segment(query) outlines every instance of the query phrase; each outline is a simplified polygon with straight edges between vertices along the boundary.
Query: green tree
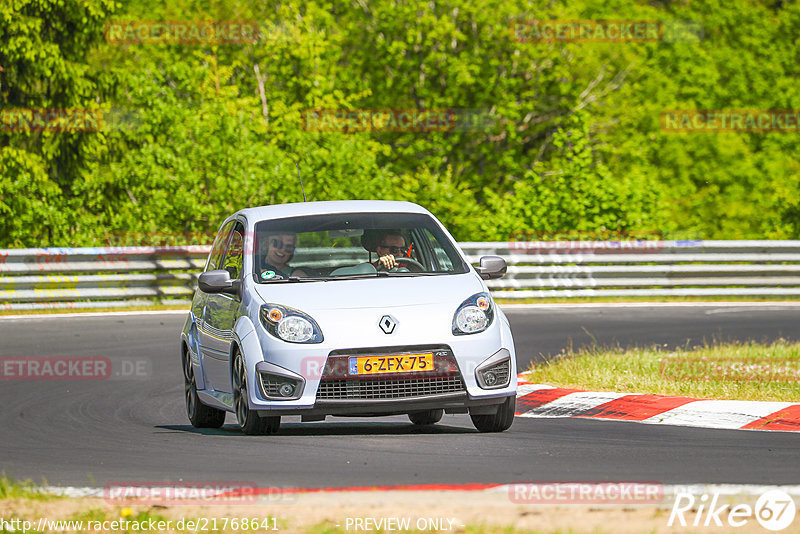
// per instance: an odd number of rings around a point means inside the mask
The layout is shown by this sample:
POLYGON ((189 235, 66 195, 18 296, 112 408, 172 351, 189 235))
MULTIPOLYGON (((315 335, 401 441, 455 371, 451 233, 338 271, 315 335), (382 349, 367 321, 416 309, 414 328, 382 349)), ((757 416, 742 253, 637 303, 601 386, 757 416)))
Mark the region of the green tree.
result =
MULTIPOLYGON (((20 109, 63 109, 98 108, 114 79, 102 71, 91 68, 87 59, 90 50, 101 40, 103 23, 116 6, 112 0, 15 0, 0 4, 0 107, 5 113, 20 109)), ((0 245, 31 246, 68 243, 70 239, 69 225, 79 214, 83 202, 76 196, 75 188, 105 148, 103 134, 97 132, 33 131, 5 126, 0 131, 0 205, 5 213, 0 245)))
POLYGON ((546 162, 539 163, 514 185, 509 193, 499 194, 491 190, 486 191, 489 210, 495 217, 485 219, 481 232, 491 240, 526 240, 543 232, 584 231, 598 235, 608 231, 615 233, 638 231, 651 227, 650 215, 657 193, 646 179, 640 176, 615 176, 594 152, 587 112, 577 112, 568 118, 564 127, 554 133, 552 143, 554 155, 546 162))

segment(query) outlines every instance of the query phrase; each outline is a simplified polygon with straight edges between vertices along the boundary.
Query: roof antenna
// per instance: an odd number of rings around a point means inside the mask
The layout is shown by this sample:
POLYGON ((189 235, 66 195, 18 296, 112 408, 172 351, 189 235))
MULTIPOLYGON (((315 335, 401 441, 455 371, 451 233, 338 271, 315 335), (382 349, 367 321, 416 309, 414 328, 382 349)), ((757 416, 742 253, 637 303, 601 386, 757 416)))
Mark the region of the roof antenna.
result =
POLYGON ((298 176, 301 186, 301 188, 303 195, 304 202, 308 202, 307 201, 302 180, 300 173, 299 166, 297 162, 295 162, 296 168, 297 168, 298 176))

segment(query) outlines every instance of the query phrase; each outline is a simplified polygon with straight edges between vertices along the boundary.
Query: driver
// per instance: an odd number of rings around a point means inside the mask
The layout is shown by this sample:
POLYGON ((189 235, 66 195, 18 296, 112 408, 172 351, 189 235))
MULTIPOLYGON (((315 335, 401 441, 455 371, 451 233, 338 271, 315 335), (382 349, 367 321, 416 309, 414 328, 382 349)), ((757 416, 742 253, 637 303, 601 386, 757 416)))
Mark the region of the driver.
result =
POLYGON ((402 257, 406 257, 408 253, 404 236, 399 230, 387 230, 382 233, 376 247, 376 251, 379 257, 374 264, 376 267, 381 266, 387 270, 398 267, 397 258, 402 257))

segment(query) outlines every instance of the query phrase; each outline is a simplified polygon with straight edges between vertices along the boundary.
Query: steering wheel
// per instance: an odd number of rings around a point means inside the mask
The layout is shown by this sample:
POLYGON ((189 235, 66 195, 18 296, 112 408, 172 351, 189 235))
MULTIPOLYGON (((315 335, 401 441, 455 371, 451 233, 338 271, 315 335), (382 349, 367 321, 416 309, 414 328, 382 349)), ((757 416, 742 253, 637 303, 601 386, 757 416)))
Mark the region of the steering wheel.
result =
MULTIPOLYGON (((398 266, 388 270, 390 272, 399 272, 398 270, 404 267, 413 272, 421 272, 426 271, 424 267, 421 263, 414 259, 409 257, 402 256, 394 259, 398 264, 398 266)), ((378 264, 378 270, 386 270, 380 262, 378 264)))

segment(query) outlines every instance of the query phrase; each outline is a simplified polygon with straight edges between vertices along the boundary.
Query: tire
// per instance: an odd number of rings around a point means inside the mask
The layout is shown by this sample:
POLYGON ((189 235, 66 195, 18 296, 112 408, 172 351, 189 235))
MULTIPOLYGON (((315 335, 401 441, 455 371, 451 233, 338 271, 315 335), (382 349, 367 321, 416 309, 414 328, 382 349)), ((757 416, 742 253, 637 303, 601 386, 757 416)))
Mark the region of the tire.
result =
POLYGON ((267 417, 261 418, 256 412, 249 410, 247 375, 244 360, 240 353, 236 352, 234 357, 233 372, 233 394, 234 406, 238 425, 244 434, 251 435, 257 435, 274 434, 278 432, 280 425, 280 416, 267 417))
POLYGON ((190 359, 185 351, 182 357, 182 362, 185 385, 185 399, 187 415, 193 427, 198 428, 221 428, 225 422, 226 412, 206 405, 201 402, 197 394, 197 389, 194 377, 194 369, 190 359))
POLYGON ((474 426, 481 432, 501 432, 507 430, 513 423, 515 412, 516 396, 510 396, 499 406, 496 414, 490 415, 470 415, 474 426))
POLYGON ((442 418, 444 413, 442 409, 436 409, 432 410, 429 410, 418 412, 409 413, 408 416, 411 422, 415 425, 431 425, 439 422, 442 418))

